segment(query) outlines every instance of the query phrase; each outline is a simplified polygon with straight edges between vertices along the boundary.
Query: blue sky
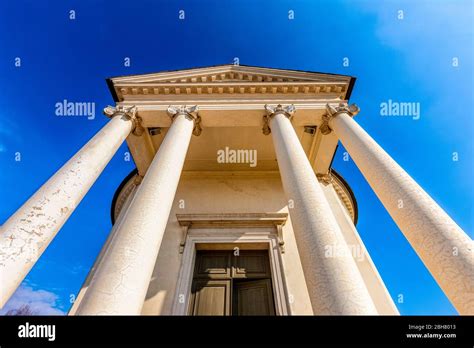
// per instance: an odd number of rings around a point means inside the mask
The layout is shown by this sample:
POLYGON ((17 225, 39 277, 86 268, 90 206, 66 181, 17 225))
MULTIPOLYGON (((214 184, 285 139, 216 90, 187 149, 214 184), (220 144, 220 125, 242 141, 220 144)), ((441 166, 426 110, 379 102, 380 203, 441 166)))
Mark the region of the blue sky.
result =
MULTIPOLYGON (((237 56, 241 64, 345 74, 358 77, 351 99, 362 108, 357 120, 448 213, 472 237, 473 227, 473 114, 473 3, 469 1, 224 1, 62 1, 57 3, 20 0, 0 3, 0 181, 2 199, 0 206, 0 223, 4 222, 14 211, 107 122, 100 109, 113 102, 105 82, 105 77, 232 63, 237 56), (55 104, 64 100, 96 103, 96 117, 92 120, 82 117, 56 117, 55 104), (380 115, 380 104, 389 100, 420 103, 422 116, 418 120, 408 117, 384 117, 380 115), (184 10, 185 20, 178 19, 179 10, 184 10), (125 56, 130 58, 130 67, 124 66, 125 56), (76 19, 70 20, 70 10, 74 10, 76 19), (21 66, 15 66, 15 58, 21 58, 21 66), (344 57, 349 59, 349 66, 343 66, 344 57), (453 152, 458 153, 458 161, 453 161, 453 152), (289 10, 294 12, 294 19, 289 19, 289 10), (19 151, 22 161, 14 161, 19 151)), ((66 312, 70 306, 70 298, 77 293, 111 228, 109 213, 113 193, 121 181, 135 166, 123 160, 127 147, 123 145, 77 209, 40 259, 8 306, 31 300, 39 314, 66 312)), ((340 146, 333 165, 351 185, 359 203, 359 232, 401 314, 452 314, 456 312, 384 209, 352 161, 343 161, 344 148, 340 146)))

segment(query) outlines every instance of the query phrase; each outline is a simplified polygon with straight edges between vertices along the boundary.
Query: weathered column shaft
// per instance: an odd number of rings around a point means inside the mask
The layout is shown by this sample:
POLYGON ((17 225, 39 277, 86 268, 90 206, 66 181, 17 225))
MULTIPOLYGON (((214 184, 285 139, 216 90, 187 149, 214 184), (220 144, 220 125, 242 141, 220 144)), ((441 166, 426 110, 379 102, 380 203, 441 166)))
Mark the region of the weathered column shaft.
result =
POLYGON ((194 126, 193 117, 190 113, 196 108, 182 108, 176 111, 173 122, 157 152, 126 213, 120 221, 114 236, 107 251, 98 267, 82 300, 78 307, 76 314, 81 315, 136 315, 140 314, 168 220, 194 126))
POLYGON ((36 262, 60 229, 81 201, 117 150, 131 131, 133 126, 133 118, 137 108, 122 109, 73 157, 60 169, 25 203, 8 219, 2 227, 0 238, 0 308, 4 305, 36 262))
POLYGON ((350 155, 386 209, 422 260, 426 266, 460 314, 474 314, 474 264, 473 241, 415 181, 351 118, 347 105, 336 108, 327 107, 330 117, 328 125, 335 132, 350 155))
POLYGON ((288 109, 279 107, 271 109, 267 105, 267 111, 272 112, 269 123, 276 153, 284 190, 287 198, 295 207, 289 209, 292 223, 305 278, 314 313, 329 315, 362 314, 377 314, 375 307, 355 262, 312 168, 302 147, 289 118, 288 109), (338 251, 328 257, 326 252, 330 247, 338 251))

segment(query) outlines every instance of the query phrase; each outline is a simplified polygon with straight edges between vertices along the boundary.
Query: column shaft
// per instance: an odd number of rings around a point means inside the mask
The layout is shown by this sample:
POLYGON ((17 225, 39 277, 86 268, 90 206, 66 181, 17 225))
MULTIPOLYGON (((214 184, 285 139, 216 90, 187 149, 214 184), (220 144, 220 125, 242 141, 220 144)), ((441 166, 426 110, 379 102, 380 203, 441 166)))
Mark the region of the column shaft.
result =
POLYGON ((186 113, 178 113, 175 118, 124 216, 120 221, 114 236, 106 253, 97 269, 76 313, 80 315, 136 315, 140 314, 165 230, 194 126, 192 119, 186 113))
POLYGON ((1 281, 0 306, 1 308, 10 297, 80 202, 132 129, 133 123, 131 119, 123 114, 119 114, 111 119, 85 146, 60 169, 25 203, 8 219, 2 227, 0 238, 0 277, 1 281))
POLYGON ((460 314, 474 314, 474 266, 473 243, 471 239, 419 185, 347 114, 343 112, 337 112, 329 121, 329 126, 335 132, 350 155, 384 206, 438 283, 460 314))
POLYGON ((289 209, 298 249, 314 313, 329 315, 358 314, 377 314, 375 307, 365 285, 340 229, 311 166, 289 119, 284 113, 275 112, 270 121, 270 127, 286 197, 295 207, 289 209), (326 252, 330 248, 335 248, 339 251, 328 257, 326 252))

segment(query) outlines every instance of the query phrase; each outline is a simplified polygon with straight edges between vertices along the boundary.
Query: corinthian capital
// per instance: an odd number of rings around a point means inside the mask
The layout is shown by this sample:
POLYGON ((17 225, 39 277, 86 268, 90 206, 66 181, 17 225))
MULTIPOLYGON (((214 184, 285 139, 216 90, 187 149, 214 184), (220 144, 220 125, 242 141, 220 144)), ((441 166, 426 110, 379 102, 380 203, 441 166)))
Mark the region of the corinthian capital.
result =
POLYGON ((114 107, 109 105, 103 110, 104 115, 105 115, 110 118, 116 115, 121 114, 126 116, 131 119, 135 119, 137 111, 137 107, 135 106, 131 106, 129 107, 121 105, 118 105, 114 107))
POLYGON ((170 105, 167 110, 168 113, 173 121, 178 115, 183 114, 185 115, 187 119, 194 121, 194 125, 193 134, 197 136, 201 135, 202 129, 200 125, 201 121, 201 117, 197 113, 198 109, 197 105, 190 106, 182 105, 178 106, 174 106, 170 105))
POLYGON ((198 109, 198 105, 190 106, 182 105, 178 106, 174 106, 170 105, 167 110, 168 113, 173 120, 177 115, 182 114, 184 114, 192 119, 193 119, 197 116, 193 115, 198 109))
POLYGON ((356 104, 348 105, 348 103, 340 103, 339 105, 335 107, 330 105, 331 104, 326 104, 326 109, 328 114, 332 117, 336 116, 339 113, 343 112, 348 114, 352 117, 356 115, 360 112, 360 109, 356 104))
POLYGON ((293 105, 281 106, 283 105, 279 104, 276 106, 274 106, 266 104, 265 107, 266 112, 267 110, 267 115, 272 116, 278 113, 282 113, 289 117, 296 111, 296 109, 293 105))
POLYGON ((104 115, 110 118, 121 115, 127 119, 132 120, 133 124, 133 131, 132 129, 133 134, 139 136, 143 134, 144 130, 141 124, 142 120, 137 114, 138 110, 136 106, 128 106, 118 105, 114 107, 112 106, 107 106, 103 111, 104 115))
POLYGON ((330 134, 332 130, 329 126, 329 121, 334 117, 341 113, 345 113, 352 117, 353 117, 359 113, 360 109, 356 104, 349 105, 346 103, 341 103, 337 106, 332 106, 326 103, 326 109, 327 113, 322 116, 322 122, 320 126, 320 130, 323 135, 330 134))
POLYGON ((265 109, 267 114, 263 117, 264 124, 262 130, 264 135, 267 135, 271 133, 271 130, 269 126, 270 119, 277 114, 284 114, 287 118, 291 119, 292 115, 296 110, 295 106, 293 105, 289 105, 283 106, 280 104, 274 106, 266 104, 265 109))

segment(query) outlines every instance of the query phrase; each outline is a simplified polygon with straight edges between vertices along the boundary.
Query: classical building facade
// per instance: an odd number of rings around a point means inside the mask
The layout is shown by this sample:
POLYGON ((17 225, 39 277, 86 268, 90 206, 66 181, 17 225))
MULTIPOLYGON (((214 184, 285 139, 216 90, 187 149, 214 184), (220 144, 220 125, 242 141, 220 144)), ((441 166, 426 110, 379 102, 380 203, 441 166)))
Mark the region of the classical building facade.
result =
POLYGON ((107 81, 116 105, 103 111, 111 120, 2 226, 0 264, 2 284, 1 305, 5 303, 77 206, 125 139, 137 168, 126 177, 114 196, 111 211, 113 227, 69 314, 76 315, 137 314, 156 315, 246 315, 399 314, 357 231, 357 203, 348 184, 331 166, 338 142, 342 143, 384 206, 459 313, 474 314, 474 263, 471 239, 427 194, 353 119, 360 109, 347 103, 355 80, 349 76, 243 66, 225 65, 213 67, 112 78, 107 81))

